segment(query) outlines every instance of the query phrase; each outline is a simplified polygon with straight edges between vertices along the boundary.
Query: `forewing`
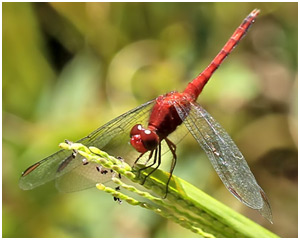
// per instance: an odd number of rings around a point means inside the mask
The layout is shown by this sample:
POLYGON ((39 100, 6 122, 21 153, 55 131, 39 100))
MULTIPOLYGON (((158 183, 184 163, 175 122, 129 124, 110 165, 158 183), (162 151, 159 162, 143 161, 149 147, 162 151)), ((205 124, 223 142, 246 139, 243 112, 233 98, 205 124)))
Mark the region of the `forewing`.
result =
POLYGON ((206 153, 217 173, 229 191, 238 199, 246 205, 254 209, 260 210, 262 214, 269 218, 271 215, 270 207, 267 199, 263 191, 256 181, 245 159, 233 141, 223 128, 197 103, 191 103, 189 108, 184 108, 177 104, 176 107, 177 111, 184 121, 185 126, 186 126, 202 148, 206 153))
MULTIPOLYGON (((98 182, 105 182, 109 176, 98 172, 95 165, 91 164, 83 165, 82 160, 83 159, 79 154, 75 155, 70 150, 60 150, 28 168, 22 175, 19 182, 19 185, 22 189, 27 190, 32 189, 56 178, 58 179, 56 184, 59 190, 67 192, 79 190, 94 186, 98 182)), ((146 124, 149 117, 149 112, 153 105, 154 101, 150 101, 114 119, 93 132, 86 137, 78 141, 78 142, 88 146, 93 146, 105 151, 114 156, 122 156, 126 162, 130 163, 134 162, 139 153, 134 148, 130 146, 129 139, 130 141, 129 133, 131 128, 137 123, 146 124)))
MULTIPOLYGON (((45 183, 54 179, 56 175, 58 169, 61 163, 71 157, 72 157, 72 151, 62 150, 59 151, 38 162, 34 164, 24 171, 19 181, 19 187, 24 190, 29 190, 34 188, 45 183)), ((78 162, 74 158, 74 162, 78 162)))

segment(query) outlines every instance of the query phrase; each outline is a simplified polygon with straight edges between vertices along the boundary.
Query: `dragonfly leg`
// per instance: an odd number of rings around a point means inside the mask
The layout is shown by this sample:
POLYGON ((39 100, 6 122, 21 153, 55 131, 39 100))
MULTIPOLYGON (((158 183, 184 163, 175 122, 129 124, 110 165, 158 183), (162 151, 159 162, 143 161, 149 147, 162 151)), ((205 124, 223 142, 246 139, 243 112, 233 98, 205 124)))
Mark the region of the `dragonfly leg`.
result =
MULTIPOLYGON (((154 172, 158 169, 161 163, 161 146, 160 142, 158 146, 155 150, 155 154, 154 158, 153 163, 148 166, 144 167, 145 168, 140 169, 140 171, 148 168, 154 166, 152 165, 156 164, 156 162, 159 163, 157 165, 144 179, 142 183, 142 185, 143 185, 148 177, 154 172), (157 153, 158 155, 158 162, 157 162, 157 153)), ((148 158, 147 163, 149 160, 148 158)))
MULTIPOLYGON (((154 151, 155 151, 155 155, 156 154, 156 150, 152 150, 149 155, 149 156, 144 165, 147 165, 151 159, 154 151)), ((154 165, 154 163, 153 163, 148 166, 149 167, 150 167, 154 165)), ((154 161, 155 163, 155 160, 154 161)))
MULTIPOLYGON (((133 165, 133 167, 137 164, 140 159, 145 153, 141 153, 137 159, 135 161, 133 165)), ((148 159, 145 164, 147 164, 152 157, 153 151, 151 151, 149 155, 148 159)), ((139 169, 138 172, 138 178, 140 175, 141 170, 142 170, 146 168, 141 168, 143 169, 139 169)))
POLYGON ((137 159, 135 161, 133 165, 136 165, 139 160, 144 154, 145 153, 141 153, 137 159))
POLYGON ((177 160, 176 149, 176 145, 168 139, 166 137, 165 140, 173 156, 173 157, 170 169, 170 175, 167 182, 166 187, 166 193, 164 197, 165 198, 166 198, 168 193, 168 189, 169 183, 172 177, 173 171, 174 171, 177 160))

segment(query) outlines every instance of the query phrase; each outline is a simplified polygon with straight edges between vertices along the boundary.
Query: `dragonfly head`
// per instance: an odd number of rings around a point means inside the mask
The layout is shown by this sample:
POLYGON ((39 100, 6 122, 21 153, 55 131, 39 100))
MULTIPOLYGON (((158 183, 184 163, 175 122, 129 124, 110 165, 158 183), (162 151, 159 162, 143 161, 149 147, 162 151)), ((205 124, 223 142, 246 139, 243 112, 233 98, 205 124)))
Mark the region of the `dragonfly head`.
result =
POLYGON ((147 152, 148 151, 154 150, 157 146, 159 142, 159 137, 154 130, 146 129, 140 124, 138 124, 132 127, 130 134, 131 139, 130 142, 131 144, 138 152, 143 153, 147 152))

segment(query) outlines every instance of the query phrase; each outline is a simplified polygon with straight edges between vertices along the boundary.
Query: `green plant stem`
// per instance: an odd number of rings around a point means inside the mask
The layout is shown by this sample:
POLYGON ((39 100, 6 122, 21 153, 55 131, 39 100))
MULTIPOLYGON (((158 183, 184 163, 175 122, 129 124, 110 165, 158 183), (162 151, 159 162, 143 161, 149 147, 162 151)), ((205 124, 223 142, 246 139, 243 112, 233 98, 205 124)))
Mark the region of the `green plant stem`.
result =
MULTIPOLYGON (((133 170, 128 164, 121 160, 113 157, 102 151, 93 147, 88 148, 79 143, 61 143, 60 147, 71 150, 75 150, 89 161, 99 164, 106 168, 112 169, 117 173, 131 180, 133 185, 124 184, 119 178, 111 178, 115 183, 131 194, 137 195, 132 197, 115 189, 107 187, 99 183, 97 188, 110 194, 132 205, 136 205, 153 211, 162 216, 167 218, 196 233, 203 237, 248 237, 263 238, 278 237, 278 236, 226 206, 180 178, 173 176, 169 184, 167 197, 164 198, 166 190, 166 184, 169 174, 160 170, 158 170, 149 176, 148 174, 153 168, 149 168, 139 172, 143 165, 137 165, 133 170), (143 181, 146 176, 148 177, 143 186, 151 192, 140 190, 133 183, 139 183, 143 181), (137 197, 143 199, 137 201, 137 197)), ((136 184, 140 188, 142 186, 136 184)))

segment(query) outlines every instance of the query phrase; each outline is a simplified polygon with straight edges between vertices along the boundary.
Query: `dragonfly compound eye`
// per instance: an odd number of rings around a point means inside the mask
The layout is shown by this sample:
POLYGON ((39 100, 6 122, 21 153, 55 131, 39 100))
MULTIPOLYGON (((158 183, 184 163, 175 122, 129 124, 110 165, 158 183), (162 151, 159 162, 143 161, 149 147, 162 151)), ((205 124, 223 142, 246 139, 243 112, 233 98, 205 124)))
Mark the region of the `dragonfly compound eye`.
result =
POLYGON ((152 150, 156 148, 159 142, 159 138, 157 134, 153 131, 146 129, 143 128, 142 125, 138 124, 131 129, 130 135, 131 139, 130 142, 131 144, 138 152, 143 153, 148 152, 146 151, 152 150))
POLYGON ((159 142, 159 138, 157 134, 153 131, 147 129, 147 130, 142 131, 141 136, 142 141, 144 146, 147 150, 154 150, 157 146, 159 142))
POLYGON ((133 137, 135 135, 140 135, 143 130, 145 130, 142 126, 141 124, 137 124, 133 126, 130 132, 130 137, 133 137))
POLYGON ((136 124, 138 125, 133 126, 130 132, 130 138, 131 136, 130 142, 131 144, 138 152, 143 153, 147 152, 148 151, 144 146, 142 141, 141 134, 145 129, 143 128, 141 124, 136 124))

